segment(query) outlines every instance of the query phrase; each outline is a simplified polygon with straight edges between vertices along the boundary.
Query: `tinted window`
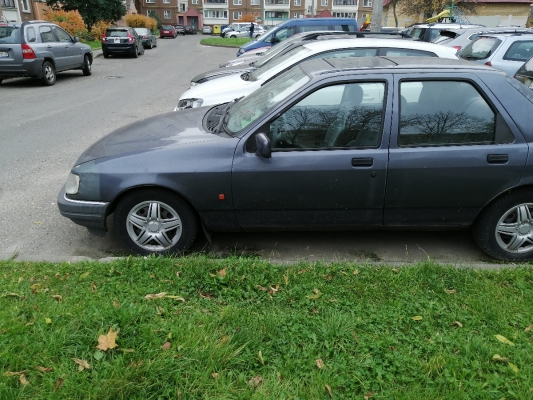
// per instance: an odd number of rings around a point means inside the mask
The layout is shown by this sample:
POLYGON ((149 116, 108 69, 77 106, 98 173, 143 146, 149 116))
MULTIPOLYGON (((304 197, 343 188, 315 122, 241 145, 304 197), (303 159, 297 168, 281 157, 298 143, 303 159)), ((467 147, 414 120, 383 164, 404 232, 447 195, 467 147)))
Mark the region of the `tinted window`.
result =
POLYGON ((491 38, 481 37, 476 40, 472 42, 463 49, 458 55, 460 58, 472 60, 480 60, 488 58, 499 45, 502 41, 496 38, 491 38))
POLYGON ((419 50, 408 49, 388 48, 384 48, 380 50, 380 55, 393 56, 412 56, 433 57, 438 57, 432 52, 425 51, 419 50))
POLYGON ((41 38, 41 42, 45 43, 52 42, 56 42, 56 39, 52 32, 50 27, 48 26, 40 26, 39 29, 39 33, 41 38))
POLYGON ((72 41, 71 37, 70 36, 67 32, 62 29, 58 27, 53 27, 52 29, 56 36, 59 40, 61 42, 71 43, 72 41))
POLYGON ((358 49, 350 49, 338 50, 319 54, 309 58, 310 59, 336 58, 351 57, 367 57, 376 56, 378 49, 376 48, 362 48, 358 49))
POLYGON ((316 31, 320 30, 321 31, 325 30, 326 31, 328 30, 328 26, 326 25, 310 25, 312 26, 307 25, 308 26, 304 25, 300 26, 300 32, 316 31))
POLYGON ((413 82, 401 82, 400 89, 401 98, 400 105, 400 123, 399 146, 423 146, 465 144, 488 144, 496 142, 496 119, 495 114, 491 108, 475 87, 469 83, 460 81, 423 81, 413 82))
POLYGON ((517 61, 522 61, 524 62, 530 58, 533 54, 533 41, 516 41, 509 47, 508 51, 504 55, 503 59, 517 61))
POLYGON ((27 42, 35 42, 36 40, 36 36, 35 29, 32 27, 28 27, 26 30, 26 38, 27 42))
POLYGON ((15 43, 15 37, 18 30, 18 28, 3 26, 5 27, 0 27, 0 43, 15 43))
POLYGON ((382 81, 375 83, 355 83, 331 86, 320 89, 309 95, 271 122, 269 134, 273 150, 298 149, 353 148, 375 148, 381 143, 385 85, 382 81))
POLYGON ((408 30, 408 34, 414 38, 418 39, 422 38, 426 29, 424 28, 412 28, 409 32, 408 30))

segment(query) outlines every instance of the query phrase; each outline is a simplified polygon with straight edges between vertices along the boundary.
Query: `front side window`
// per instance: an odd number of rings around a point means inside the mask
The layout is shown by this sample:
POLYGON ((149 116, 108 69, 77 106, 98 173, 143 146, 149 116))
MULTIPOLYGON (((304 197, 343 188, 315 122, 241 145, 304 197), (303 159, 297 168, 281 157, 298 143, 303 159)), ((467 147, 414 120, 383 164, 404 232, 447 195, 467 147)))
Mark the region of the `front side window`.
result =
POLYGON ((533 54, 533 41, 527 41, 517 41, 513 43, 505 54, 503 58, 504 60, 520 61, 524 62, 528 60, 533 54))
POLYGON ((498 135, 496 134, 497 120, 496 115, 485 99, 471 83, 462 81, 406 81, 400 83, 400 123, 399 146, 423 146, 506 143, 514 141, 508 128, 503 129, 501 123, 498 135))
POLYGON ((41 42, 44 43, 56 42, 56 39, 52 31, 50 26, 40 26, 39 29, 39 33, 41 38, 41 42))
POLYGON ((329 86, 318 90, 309 95, 271 122, 269 132, 272 150, 303 149, 352 148, 377 148, 381 141, 385 99, 385 82, 363 82, 329 86))

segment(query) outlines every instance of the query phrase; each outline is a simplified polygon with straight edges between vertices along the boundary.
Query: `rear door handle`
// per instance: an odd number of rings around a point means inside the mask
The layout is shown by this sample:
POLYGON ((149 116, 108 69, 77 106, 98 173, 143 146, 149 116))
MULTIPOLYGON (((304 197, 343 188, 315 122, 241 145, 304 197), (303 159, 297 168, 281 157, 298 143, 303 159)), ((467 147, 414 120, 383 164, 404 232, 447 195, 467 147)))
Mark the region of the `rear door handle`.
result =
POLYGON ((509 161, 509 157, 508 154, 491 154, 487 155, 487 162, 490 164, 505 164, 509 161))
POLYGON ((373 166, 373 158, 352 158, 352 166, 355 167, 369 167, 373 166))

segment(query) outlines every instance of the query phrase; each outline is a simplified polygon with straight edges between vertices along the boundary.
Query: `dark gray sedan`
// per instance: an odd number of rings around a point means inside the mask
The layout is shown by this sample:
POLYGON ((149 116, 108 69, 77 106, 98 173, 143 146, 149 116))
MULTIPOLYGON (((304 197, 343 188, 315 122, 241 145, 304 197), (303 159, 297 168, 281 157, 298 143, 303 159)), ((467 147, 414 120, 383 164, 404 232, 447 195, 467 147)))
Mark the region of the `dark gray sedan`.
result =
POLYGON ((521 261, 533 259, 533 163, 528 144, 533 142, 533 97, 526 87, 499 70, 469 62, 420 57, 398 58, 371 57, 312 60, 294 67, 246 97, 226 104, 160 115, 123 127, 92 145, 78 159, 57 199, 61 214, 95 233, 105 234, 107 217, 114 212, 114 231, 122 243, 135 254, 175 253, 189 248, 202 227, 209 231, 394 229, 472 229, 475 240, 484 251, 495 259, 521 261))
POLYGON ((146 48, 152 49, 153 47, 157 47, 157 38, 150 29, 146 28, 134 28, 134 29, 140 37, 142 41, 142 45, 146 48))

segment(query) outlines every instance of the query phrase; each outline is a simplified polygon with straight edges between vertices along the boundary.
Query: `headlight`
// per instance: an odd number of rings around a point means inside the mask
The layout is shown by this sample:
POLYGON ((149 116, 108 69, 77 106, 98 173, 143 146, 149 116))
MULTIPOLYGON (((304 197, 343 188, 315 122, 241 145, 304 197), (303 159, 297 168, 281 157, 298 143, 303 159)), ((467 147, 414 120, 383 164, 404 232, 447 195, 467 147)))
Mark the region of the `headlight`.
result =
POLYGON ((76 174, 70 173, 67 179, 66 186, 65 185, 66 193, 69 194, 73 195, 78 193, 80 181, 80 177, 76 174))
POLYGON ((203 104, 203 99, 200 99, 192 98, 190 99, 184 99, 179 101, 177 109, 180 110, 199 107, 203 104))

